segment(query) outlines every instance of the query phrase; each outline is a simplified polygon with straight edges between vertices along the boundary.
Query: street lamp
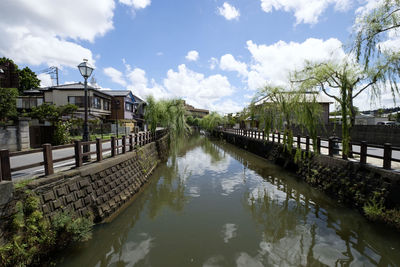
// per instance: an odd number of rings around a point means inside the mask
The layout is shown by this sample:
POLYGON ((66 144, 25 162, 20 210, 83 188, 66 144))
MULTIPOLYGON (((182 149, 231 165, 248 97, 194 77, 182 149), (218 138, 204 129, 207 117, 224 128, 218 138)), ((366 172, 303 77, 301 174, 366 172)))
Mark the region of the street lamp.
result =
POLYGON ((84 78, 84 113, 85 111, 84 118, 84 124, 83 141, 85 142, 89 141, 88 119, 88 97, 87 80, 90 76, 92 73, 94 69, 92 66, 90 66, 87 59, 83 59, 83 62, 78 65, 78 68, 81 74, 84 78))

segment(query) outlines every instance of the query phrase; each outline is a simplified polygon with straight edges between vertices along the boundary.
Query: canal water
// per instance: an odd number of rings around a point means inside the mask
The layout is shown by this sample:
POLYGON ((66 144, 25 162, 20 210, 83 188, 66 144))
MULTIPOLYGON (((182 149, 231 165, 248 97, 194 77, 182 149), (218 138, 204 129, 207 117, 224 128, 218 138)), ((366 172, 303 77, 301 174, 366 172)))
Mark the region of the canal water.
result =
POLYGON ((259 157, 220 141, 210 140, 201 136, 194 136, 182 143, 166 163, 157 168, 149 183, 131 205, 110 223, 100 225, 95 228, 92 240, 62 252, 57 266, 119 266, 302 266, 398 266, 400 262, 400 235, 382 226, 369 223, 356 212, 340 206, 333 200, 299 180, 295 176, 259 157))

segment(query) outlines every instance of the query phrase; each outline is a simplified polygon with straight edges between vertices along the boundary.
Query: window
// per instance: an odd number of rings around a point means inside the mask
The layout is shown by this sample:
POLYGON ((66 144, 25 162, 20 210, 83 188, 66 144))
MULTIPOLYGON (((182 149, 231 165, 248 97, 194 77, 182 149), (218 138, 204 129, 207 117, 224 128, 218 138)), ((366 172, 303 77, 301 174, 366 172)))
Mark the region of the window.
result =
POLYGON ((110 101, 104 100, 103 101, 103 109, 108 111, 109 109, 110 111, 110 101))
POLYGON ((133 112, 133 104, 126 102, 125 105, 126 112, 127 111, 133 112))
POLYGON ((92 107, 96 109, 101 109, 101 99, 98 97, 92 97, 92 107))
POLYGON ((73 104, 81 108, 84 107, 84 97, 82 96, 69 96, 68 98, 68 102, 69 104, 73 104))

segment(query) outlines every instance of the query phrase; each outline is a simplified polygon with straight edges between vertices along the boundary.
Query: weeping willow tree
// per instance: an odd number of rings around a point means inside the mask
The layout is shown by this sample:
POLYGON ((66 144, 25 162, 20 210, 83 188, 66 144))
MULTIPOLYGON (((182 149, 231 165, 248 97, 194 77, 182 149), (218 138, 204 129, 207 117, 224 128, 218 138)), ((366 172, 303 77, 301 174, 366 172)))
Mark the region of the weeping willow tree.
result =
POLYGON ((400 74, 400 52, 395 44, 399 41, 400 13, 400 0, 378 0, 373 8, 365 8, 360 11, 354 26, 354 34, 355 36, 352 49, 355 53, 357 61, 367 69, 371 66, 380 66, 384 65, 386 69, 379 78, 385 86, 388 84, 392 93, 393 99, 395 102, 395 97, 400 94, 398 85, 398 81, 400 74))
MULTIPOLYGON (((267 136, 275 129, 284 129, 284 140, 285 147, 290 153, 293 146, 293 131, 295 126, 307 129, 311 137, 314 141, 313 144, 316 145, 317 132, 317 128, 320 124, 321 114, 321 108, 316 99, 316 94, 300 90, 295 90, 293 89, 287 90, 282 87, 276 86, 266 86, 258 91, 252 101, 250 108, 251 112, 260 119, 261 124, 260 124, 267 136)), ((317 151, 315 147, 313 151, 317 151)))
POLYGON ((379 97, 380 93, 380 88, 377 83, 385 72, 385 66, 380 66, 376 68, 372 68, 364 69, 358 64, 348 59, 339 62, 327 61, 320 63, 306 62, 304 69, 293 73, 292 82, 298 85, 303 90, 319 90, 335 100, 339 103, 341 111, 342 121, 342 131, 343 153, 344 157, 348 157, 350 150, 350 142, 351 130, 355 123, 355 118, 357 110, 353 103, 355 98, 363 92, 368 92, 373 97, 379 97))
POLYGON ((204 129, 211 131, 217 127, 219 125, 226 123, 226 120, 220 115, 216 112, 211 112, 211 113, 207 115, 200 120, 200 126, 204 129))
POLYGON ((176 99, 162 100, 156 101, 152 95, 146 98, 147 104, 145 111, 145 121, 149 124, 150 130, 154 133, 158 127, 163 127, 168 129, 172 140, 176 140, 177 138, 185 135, 190 133, 190 128, 186 122, 185 115, 185 110, 184 103, 181 99, 176 99))

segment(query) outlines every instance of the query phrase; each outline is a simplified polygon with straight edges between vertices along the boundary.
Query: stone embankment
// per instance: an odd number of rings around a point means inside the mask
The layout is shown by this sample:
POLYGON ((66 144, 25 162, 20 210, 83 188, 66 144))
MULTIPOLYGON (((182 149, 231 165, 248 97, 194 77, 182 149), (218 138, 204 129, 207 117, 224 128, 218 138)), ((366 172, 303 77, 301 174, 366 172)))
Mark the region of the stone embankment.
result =
POLYGON ((21 200, 25 191, 28 190, 32 191, 40 198, 41 206, 41 210, 44 216, 50 218, 57 212, 68 212, 77 216, 90 216, 96 223, 101 222, 120 211, 124 206, 140 189, 144 184, 148 181, 149 177, 160 161, 165 161, 168 156, 168 134, 158 140, 143 146, 131 152, 110 158, 75 169, 58 173, 34 180, 23 187, 15 190, 13 182, 2 182, 0 189, 2 196, 0 200, 0 222, 1 228, 6 227, 8 222, 12 219, 15 209, 16 203, 21 200))
MULTIPOLYGON (((363 165, 358 162, 311 153, 309 155, 303 150, 299 159, 300 154, 294 149, 290 151, 284 149, 283 144, 273 143, 268 141, 241 136, 226 132, 214 132, 214 136, 225 139, 227 142, 256 154, 297 173, 299 177, 314 187, 318 188, 337 200, 342 203, 356 208, 364 214, 364 206, 371 205, 377 207, 377 213, 382 212, 382 217, 385 217, 384 210, 396 211, 400 211, 400 173, 398 172, 387 170, 370 165, 363 165)), ((394 218, 382 218, 380 219, 384 221, 389 220, 392 225, 397 226, 400 230, 400 223, 399 218, 395 218, 395 222, 390 221, 394 218)))

